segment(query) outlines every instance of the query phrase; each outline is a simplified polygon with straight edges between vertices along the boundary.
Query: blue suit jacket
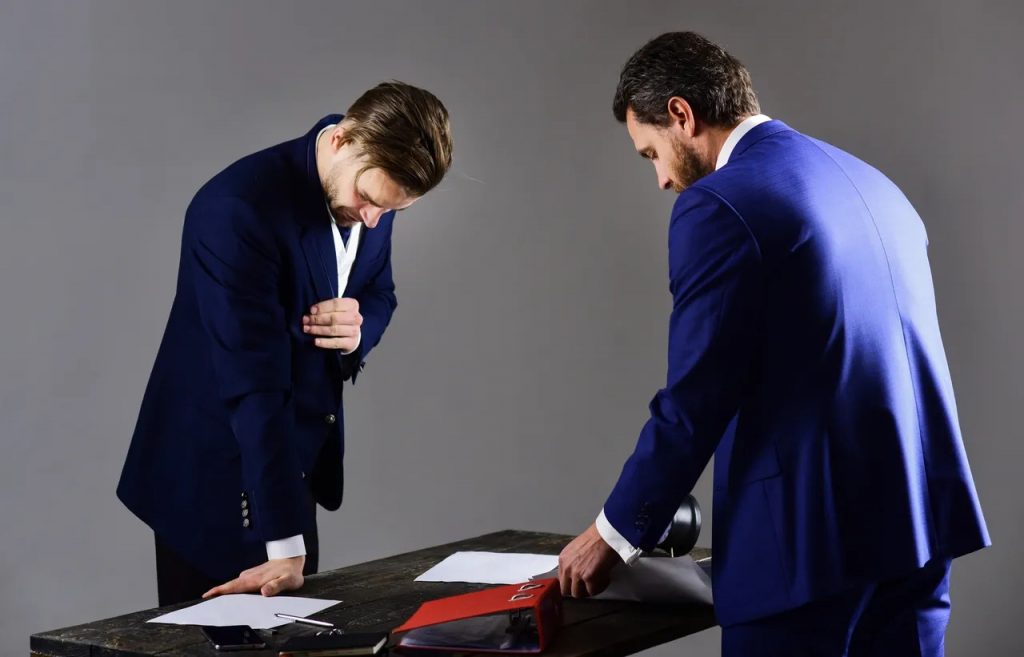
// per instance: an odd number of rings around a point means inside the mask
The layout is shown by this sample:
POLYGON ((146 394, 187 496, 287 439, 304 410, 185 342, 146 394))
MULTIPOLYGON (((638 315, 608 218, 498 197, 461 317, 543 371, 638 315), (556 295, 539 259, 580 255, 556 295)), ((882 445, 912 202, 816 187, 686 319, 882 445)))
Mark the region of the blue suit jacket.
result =
POLYGON ((342 456, 344 451, 342 381, 354 381, 366 355, 379 342, 396 306, 390 259, 390 242, 394 212, 386 213, 374 229, 363 231, 345 295, 357 299, 364 319, 360 349, 349 357, 313 346, 313 338, 303 333, 301 320, 313 303, 339 296, 332 229, 315 163, 315 139, 321 128, 342 118, 336 115, 323 118, 304 136, 245 157, 218 174, 199 190, 186 213, 175 299, 151 375, 117 491, 119 498, 187 561, 211 577, 225 579, 266 558, 265 542, 307 532, 316 525, 311 496, 328 510, 338 509, 343 495, 342 456), (249 513, 242 516, 242 498, 249 513))
POLYGON ((669 226, 669 269, 673 308, 670 321, 667 384, 651 401, 649 419, 604 508, 610 523, 634 545, 650 550, 714 453, 713 579, 716 614, 725 626, 782 611, 860 583, 909 572, 935 557, 958 556, 990 544, 962 443, 949 372, 940 336, 922 221, 900 190, 880 172, 839 149, 800 134, 777 120, 756 126, 740 140, 728 164, 678 195, 669 226))

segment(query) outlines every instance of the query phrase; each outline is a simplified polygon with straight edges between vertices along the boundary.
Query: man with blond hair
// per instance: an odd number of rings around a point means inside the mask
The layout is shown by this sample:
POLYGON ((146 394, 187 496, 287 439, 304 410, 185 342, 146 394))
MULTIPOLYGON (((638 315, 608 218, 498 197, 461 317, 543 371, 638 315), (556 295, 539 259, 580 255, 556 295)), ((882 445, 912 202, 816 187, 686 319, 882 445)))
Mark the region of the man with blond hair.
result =
POLYGON ((303 576, 316 572, 318 555, 315 507, 337 510, 342 502, 344 437, 343 382, 353 382, 388 325, 396 305, 391 264, 391 236, 395 213, 407 209, 442 180, 451 163, 451 137, 447 110, 432 93, 403 83, 388 81, 364 93, 345 114, 323 117, 303 136, 242 158, 209 180, 196 195, 186 213, 176 294, 117 490, 120 500, 155 532, 159 601, 161 605, 227 593, 254 592, 271 595, 302 586, 303 576))

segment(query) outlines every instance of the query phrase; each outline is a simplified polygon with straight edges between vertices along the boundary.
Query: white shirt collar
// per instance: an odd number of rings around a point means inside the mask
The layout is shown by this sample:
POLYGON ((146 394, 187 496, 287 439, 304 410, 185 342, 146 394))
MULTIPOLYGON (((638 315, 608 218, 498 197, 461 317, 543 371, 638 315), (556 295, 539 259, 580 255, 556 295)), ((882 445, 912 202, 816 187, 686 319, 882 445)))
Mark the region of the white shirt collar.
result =
POLYGON ((763 123, 772 120, 768 116, 761 114, 756 114, 747 118, 735 127, 726 139, 718 156, 716 166, 716 170, 721 168, 727 164, 735 147, 743 137, 753 128, 763 123))

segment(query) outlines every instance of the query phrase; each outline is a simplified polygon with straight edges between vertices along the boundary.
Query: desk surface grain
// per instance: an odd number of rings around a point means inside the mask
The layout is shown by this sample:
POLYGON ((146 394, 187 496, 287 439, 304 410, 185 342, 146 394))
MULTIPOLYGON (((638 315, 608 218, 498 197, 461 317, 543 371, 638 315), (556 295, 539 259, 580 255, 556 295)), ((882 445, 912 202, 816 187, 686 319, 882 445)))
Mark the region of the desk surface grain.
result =
MULTIPOLYGON (((346 567, 307 577, 302 589, 290 594, 343 600, 340 604, 312 616, 354 631, 387 631, 400 624, 427 600, 487 588, 479 584, 413 582, 414 578, 456 550, 474 550, 558 554, 572 537, 566 535, 507 530, 346 567)), ((559 656, 628 655, 714 626, 713 609, 707 605, 658 605, 565 599, 564 625, 544 655, 559 656)), ((205 640, 198 627, 145 623, 150 618, 194 603, 181 604, 145 610, 86 624, 36 634, 29 639, 32 655, 42 657, 211 657, 221 655, 205 640)), ((267 650, 238 653, 258 657, 277 655, 276 647, 293 634, 308 633, 308 629, 290 624, 279 628, 279 634, 270 637, 267 650)), ((692 554, 697 559, 708 555, 709 551, 698 547, 692 554)))

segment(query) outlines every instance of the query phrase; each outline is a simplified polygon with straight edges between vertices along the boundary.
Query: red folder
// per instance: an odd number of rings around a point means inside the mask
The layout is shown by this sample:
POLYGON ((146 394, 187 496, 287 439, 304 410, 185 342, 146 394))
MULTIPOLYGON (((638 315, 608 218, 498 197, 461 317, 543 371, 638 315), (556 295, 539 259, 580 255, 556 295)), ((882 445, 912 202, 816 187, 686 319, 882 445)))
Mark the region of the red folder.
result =
POLYGON ((394 633, 405 633, 398 644, 401 648, 483 652, 538 653, 545 649, 561 625, 562 617, 562 600, 558 579, 545 579, 518 584, 503 586, 426 602, 402 625, 395 629, 394 633))

